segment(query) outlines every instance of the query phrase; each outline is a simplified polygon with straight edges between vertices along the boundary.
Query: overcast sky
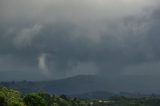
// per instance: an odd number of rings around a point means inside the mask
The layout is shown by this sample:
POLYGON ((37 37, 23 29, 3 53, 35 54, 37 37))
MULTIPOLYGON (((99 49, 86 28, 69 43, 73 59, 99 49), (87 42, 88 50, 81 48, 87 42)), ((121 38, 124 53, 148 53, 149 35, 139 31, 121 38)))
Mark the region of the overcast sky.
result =
POLYGON ((58 79, 83 74, 93 74, 113 78, 136 76, 152 76, 153 80, 155 78, 160 77, 160 0, 0 0, 0 81, 13 80, 43 80, 58 79))

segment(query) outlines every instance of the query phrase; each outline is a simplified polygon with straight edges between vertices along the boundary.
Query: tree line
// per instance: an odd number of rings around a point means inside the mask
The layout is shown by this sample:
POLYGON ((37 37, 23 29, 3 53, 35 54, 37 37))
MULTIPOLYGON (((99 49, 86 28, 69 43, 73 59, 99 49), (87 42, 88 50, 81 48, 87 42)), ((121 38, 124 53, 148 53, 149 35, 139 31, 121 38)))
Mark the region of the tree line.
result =
POLYGON ((76 98, 67 97, 67 96, 63 95, 57 96, 59 95, 53 95, 46 93, 39 92, 37 93, 29 93, 24 95, 19 92, 19 91, 11 89, 9 89, 5 87, 0 87, 0 106, 94 106, 92 102, 89 100, 84 100, 76 98))
POLYGON ((116 96, 110 97, 102 100, 90 99, 81 99, 74 97, 69 97, 65 95, 55 95, 42 92, 36 92, 24 94, 16 90, 11 89, 4 87, 0 87, 0 106, 160 106, 160 96, 155 96, 155 95, 143 97, 132 97, 116 96))

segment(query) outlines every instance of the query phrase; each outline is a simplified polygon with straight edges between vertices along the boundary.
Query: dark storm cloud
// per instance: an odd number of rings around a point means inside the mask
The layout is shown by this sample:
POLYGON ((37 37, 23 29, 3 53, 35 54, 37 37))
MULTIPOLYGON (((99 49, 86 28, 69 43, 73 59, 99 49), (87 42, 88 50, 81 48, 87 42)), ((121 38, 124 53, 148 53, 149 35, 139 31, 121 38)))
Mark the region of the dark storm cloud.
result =
POLYGON ((103 75, 107 77, 131 75, 138 75, 144 73, 160 74, 157 70, 159 70, 160 53, 159 43, 160 25, 159 16, 160 18, 159 7, 159 0, 119 0, 105 1, 101 0, 97 1, 96 0, 76 1, 71 0, 67 1, 61 0, 53 0, 55 1, 47 0, 46 1, 40 0, 29 1, 21 0, 6 0, 4 1, 0 1, 0 70, 0 80, 10 80, 14 79, 19 80, 25 79, 38 80, 61 78, 81 74, 94 74, 103 75), (145 66, 154 67, 154 71, 145 66), (18 76, 25 76, 26 77, 21 77, 15 78, 18 76), (146 73, 146 68, 148 69, 146 73))

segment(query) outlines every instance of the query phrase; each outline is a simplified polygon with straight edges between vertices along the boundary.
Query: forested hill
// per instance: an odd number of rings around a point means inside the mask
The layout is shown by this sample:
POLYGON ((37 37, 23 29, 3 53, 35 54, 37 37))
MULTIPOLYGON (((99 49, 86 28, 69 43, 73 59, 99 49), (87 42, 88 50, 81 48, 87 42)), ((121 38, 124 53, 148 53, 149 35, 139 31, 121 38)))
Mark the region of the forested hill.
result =
POLYGON ((0 87, 0 106, 100 106, 102 105, 97 105, 97 104, 92 102, 92 101, 77 99, 79 98, 70 98, 64 95, 56 95, 45 93, 40 92, 38 93, 32 92, 34 93, 30 93, 23 95, 22 96, 21 92, 11 89, 6 88, 4 87, 0 87))
POLYGON ((113 96, 105 99, 81 99, 73 97, 68 97, 64 95, 59 95, 49 94, 45 92, 35 92, 24 94, 16 90, 5 88, 7 87, 0 87, 0 106, 160 106, 160 97, 158 96, 150 96, 139 98, 131 97, 117 96, 113 96))
POLYGON ((1 82, 0 85, 3 86, 10 88, 16 89, 24 93, 30 92, 45 91, 51 94, 65 94, 69 95, 82 94, 90 92, 94 92, 101 91, 108 92, 111 86, 105 81, 99 77, 91 75, 79 75, 81 76, 77 76, 69 78, 59 80, 47 81, 26 81, 14 82, 16 81, 8 82, 1 82))
MULTIPOLYGON (((120 88, 123 84, 125 88, 125 84, 129 86, 128 82, 127 84, 122 83, 118 84, 117 83, 113 85, 113 83, 109 79, 107 80, 102 78, 98 76, 90 75, 81 75, 77 76, 64 79, 59 80, 43 81, 18 81, 2 82, 1 81, 0 86, 4 86, 8 88, 15 89, 25 94, 25 93, 34 92, 47 92, 50 94, 56 94, 60 95, 63 94, 68 95, 73 97, 88 98, 96 99, 97 98, 104 98, 109 97, 115 95, 113 92, 112 90, 120 91, 118 86, 120 86, 120 88), (121 86, 119 85, 122 84, 121 86)), ((128 91, 124 91, 123 89, 123 92, 120 92, 117 94, 116 95, 123 96, 134 96, 142 97, 147 95, 141 94, 140 93, 142 92, 132 93, 128 93, 128 91)), ((131 82, 130 84, 132 84, 131 82)))

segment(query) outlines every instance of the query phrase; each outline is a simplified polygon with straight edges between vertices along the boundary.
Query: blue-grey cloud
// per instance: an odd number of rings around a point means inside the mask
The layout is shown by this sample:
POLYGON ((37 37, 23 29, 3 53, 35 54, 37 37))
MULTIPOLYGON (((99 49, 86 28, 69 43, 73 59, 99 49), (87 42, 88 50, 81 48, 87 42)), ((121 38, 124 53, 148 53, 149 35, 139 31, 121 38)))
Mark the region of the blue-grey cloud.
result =
POLYGON ((67 1, 63 0, 36 0, 32 1, 20 0, 6 0, 4 1, 0 1, 0 71, 0 80, 21 80, 25 79, 30 80, 41 80, 62 78, 82 74, 96 74, 115 79, 115 75, 117 78, 139 75, 156 75, 160 75, 159 69, 160 55, 159 40, 160 16, 159 9, 160 2, 157 0, 114 0, 110 1, 98 0, 85 0, 80 1, 71 0, 67 1), (23 77, 16 77, 18 76, 25 76, 23 77))

